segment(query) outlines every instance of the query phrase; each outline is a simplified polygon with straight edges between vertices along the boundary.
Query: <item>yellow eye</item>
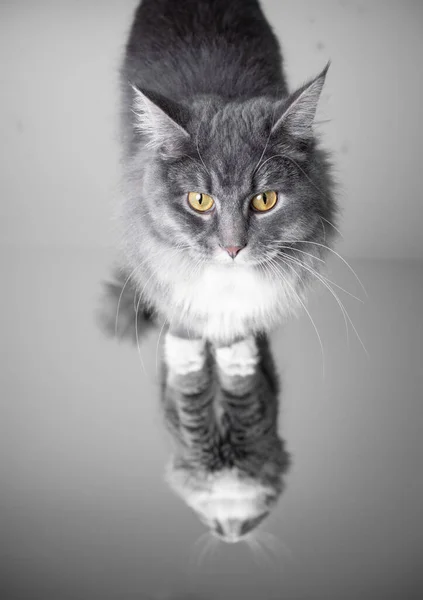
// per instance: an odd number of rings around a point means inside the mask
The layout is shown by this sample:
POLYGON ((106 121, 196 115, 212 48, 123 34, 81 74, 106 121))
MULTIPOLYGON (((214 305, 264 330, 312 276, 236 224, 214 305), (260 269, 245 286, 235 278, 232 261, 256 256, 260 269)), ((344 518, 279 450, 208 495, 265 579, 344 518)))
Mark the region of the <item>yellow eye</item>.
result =
POLYGON ((277 192, 273 191, 268 191, 255 195, 251 202, 254 209, 261 212, 267 211, 274 207, 278 199, 277 192))
POLYGON ((203 193, 193 192, 188 192, 188 201, 192 208, 196 210, 201 212, 205 212, 211 209, 214 205, 214 201, 211 196, 203 193))

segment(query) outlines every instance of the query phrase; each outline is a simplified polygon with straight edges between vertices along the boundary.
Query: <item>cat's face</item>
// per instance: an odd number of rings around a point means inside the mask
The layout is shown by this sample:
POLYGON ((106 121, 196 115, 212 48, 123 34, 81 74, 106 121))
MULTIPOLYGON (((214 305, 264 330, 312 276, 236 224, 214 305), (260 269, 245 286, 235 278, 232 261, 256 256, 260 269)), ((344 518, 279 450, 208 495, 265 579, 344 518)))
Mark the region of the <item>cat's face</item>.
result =
POLYGON ((168 478, 173 488, 196 513, 215 536, 228 543, 235 543, 252 533, 269 514, 275 505, 279 494, 275 489, 254 479, 242 477, 237 469, 227 469, 220 472, 203 477, 187 476, 174 471, 168 478))
MULTIPOLYGON (((257 98, 242 102, 225 103, 221 100, 199 100, 188 108, 148 97, 135 91, 135 111, 139 116, 138 128, 148 145, 132 161, 133 174, 139 169, 137 200, 132 205, 130 220, 132 232, 148 223, 148 236, 160 246, 183 248, 182 261, 186 256, 191 263, 240 265, 254 268, 273 258, 277 261, 277 244, 307 240, 321 241, 326 232, 321 218, 332 219, 332 205, 325 192, 326 165, 315 146, 312 125, 318 99, 326 73, 286 100, 257 98), (234 258, 225 248, 241 248, 234 258)), ((139 252, 147 251, 141 246, 139 252)))

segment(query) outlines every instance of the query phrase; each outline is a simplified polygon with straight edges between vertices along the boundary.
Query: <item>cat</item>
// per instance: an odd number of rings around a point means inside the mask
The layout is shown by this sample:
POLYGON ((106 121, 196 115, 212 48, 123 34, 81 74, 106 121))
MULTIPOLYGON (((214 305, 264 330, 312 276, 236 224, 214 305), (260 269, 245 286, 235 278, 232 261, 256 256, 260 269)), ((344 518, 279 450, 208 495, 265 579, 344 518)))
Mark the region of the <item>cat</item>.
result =
POLYGON ((118 215, 121 225, 124 263, 107 293, 124 312, 116 320, 116 329, 106 315, 106 329, 141 339, 153 322, 164 324, 162 395, 166 418, 175 438, 175 454, 168 473, 168 482, 214 533, 226 542, 236 542, 250 534, 273 509, 282 491, 288 456, 277 433, 278 388, 271 374, 271 354, 266 349, 269 332, 303 305, 308 283, 335 237, 336 204, 328 155, 320 147, 312 126, 329 66, 294 92, 288 91, 279 43, 256 0, 143 0, 136 11, 121 67, 122 197, 118 215))
POLYGON ((312 270, 318 271, 324 254, 334 238, 336 211, 328 156, 319 146, 313 130, 313 121, 329 64, 319 75, 292 93, 288 91, 279 44, 257 0, 143 0, 136 11, 121 67, 123 200, 117 213, 122 225, 122 248, 128 275, 138 289, 140 314, 144 320, 165 321, 176 335, 205 339, 212 343, 231 345, 234 341, 268 332, 301 307, 312 270))

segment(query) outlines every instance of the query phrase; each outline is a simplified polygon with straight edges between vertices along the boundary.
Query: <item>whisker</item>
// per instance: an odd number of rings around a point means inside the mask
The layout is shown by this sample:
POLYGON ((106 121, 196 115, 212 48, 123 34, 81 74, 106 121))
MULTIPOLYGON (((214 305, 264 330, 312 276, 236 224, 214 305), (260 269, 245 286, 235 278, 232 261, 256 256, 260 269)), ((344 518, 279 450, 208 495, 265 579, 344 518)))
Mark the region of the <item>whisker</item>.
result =
POLYGON ((208 531, 206 531, 202 533, 193 544, 193 549, 195 549, 202 541, 210 536, 210 532, 208 531))
POLYGON ((303 243, 312 244, 323 248, 331 252, 341 260, 353 274, 360 285, 366 296, 368 299, 368 294, 363 284, 357 274, 348 262, 337 252, 328 246, 323 244, 309 240, 295 240, 287 243, 303 243))
POLYGON ((339 234, 341 238, 344 238, 343 234, 341 232, 334 224, 324 217, 320 216, 321 220, 322 219, 328 224, 339 234))
POLYGON ((137 310, 137 300, 138 302, 137 293, 137 289, 135 289, 134 295, 134 299, 133 304, 134 314, 136 314, 137 310))
POLYGON ((354 332, 356 335, 367 357, 370 358, 370 355, 360 336, 349 315, 347 311, 346 310, 346 315, 352 328, 353 328, 354 332))
POLYGON ((213 536, 212 537, 211 551, 211 555, 212 559, 214 557, 219 546, 220 541, 217 537, 213 536))
POLYGON ((214 544, 214 540, 215 540, 211 534, 210 534, 208 539, 207 539, 203 548, 199 553, 197 559, 197 565, 200 566, 203 562, 214 544))
POLYGON ((321 222, 321 224, 323 229, 324 241, 326 244, 326 230, 323 222, 321 217, 319 215, 319 218, 321 222))
POLYGON ((139 266, 136 266, 131 272, 128 276, 123 286, 119 296, 116 313, 115 322, 115 337, 117 337, 118 327, 118 319, 121 301, 125 288, 133 274, 134 274, 136 270, 138 270, 139 266))
POLYGON ((287 246, 278 246, 278 247, 292 250, 292 249, 295 251, 310 257, 324 264, 325 264, 325 260, 312 254, 296 248, 294 248, 287 246))
POLYGON ((248 542, 251 549, 261 561, 262 564, 258 563, 261 567, 266 565, 272 567, 272 570, 276 566, 260 543, 259 539, 258 539, 252 535, 248 537, 248 542))
POLYGON ((320 276, 324 278, 323 279, 343 292, 357 301, 363 304, 364 304, 364 301, 339 285, 332 280, 327 277, 320 274, 320 276))
POLYGON ((195 140, 196 148, 198 155, 203 166, 207 173, 211 176, 210 172, 206 166, 201 155, 199 147, 199 135, 204 118, 205 117, 206 109, 204 109, 198 128, 197 133, 195 140))
MULTIPOLYGON (((338 304, 341 310, 344 320, 346 329, 347 341, 348 346, 349 344, 349 333, 347 320, 345 314, 346 311, 342 303, 339 298, 336 294, 326 282, 320 276, 314 269, 309 268, 304 264, 299 261, 297 261, 291 257, 284 255, 284 263, 286 259, 287 260, 292 261, 296 264, 305 269, 313 275, 331 292, 338 304)), ((298 275, 297 271, 291 266, 290 268, 298 275)))
POLYGON ((257 171, 263 167, 266 163, 274 158, 280 157, 281 158, 286 158, 285 156, 280 154, 275 154, 277 155, 272 155, 272 156, 268 158, 263 162, 261 164, 257 169, 257 171))
MULTIPOLYGON (((330 286, 328 282, 338 287, 343 291, 349 293, 345 290, 330 280, 322 276, 312 269, 308 268, 305 264, 298 261, 294 261, 298 264, 312 273, 332 294, 339 305, 341 310, 343 314, 347 332, 347 342, 349 339, 348 329, 347 318, 350 323, 357 336, 358 339, 363 347, 364 351, 368 356, 368 353, 346 309, 342 302, 334 291, 330 286)), ((284 256, 290 260, 296 260, 291 257, 284 256)), ((360 299, 356 298, 359 302, 364 302, 360 299)), ((348 294, 354 297, 352 294, 348 294)))
MULTIPOLYGON (((314 260, 326 264, 326 262, 321 258, 313 254, 304 251, 292 246, 285 245, 281 245, 280 243, 270 239, 269 240, 272 243, 268 245, 273 249, 284 249, 291 250, 297 253, 297 252, 310 257, 314 260)), ((352 293, 345 289, 335 282, 325 276, 324 278, 330 283, 339 289, 359 302, 364 304, 364 300, 363 300, 352 293)), ((283 255, 286 256, 286 254, 283 255)))
POLYGON ((138 353, 141 363, 141 364, 146 375, 148 377, 147 373, 142 356, 139 342, 138 327, 138 314, 139 308, 142 298, 142 296, 140 295, 135 316, 135 326, 136 342, 138 353))
POLYGON ((196 566, 196 563, 198 559, 198 549, 202 550, 200 547, 202 543, 206 544, 208 539, 210 535, 210 531, 206 531, 201 534, 193 544, 189 554, 188 561, 188 568, 191 575, 193 570, 196 566))
MULTIPOLYGON (((271 266, 267 263, 264 262, 259 265, 260 269, 267 278, 274 279, 274 271, 269 267, 271 266)), ((294 302, 294 299, 291 298, 289 293, 287 290, 283 289, 283 290, 287 297, 290 302, 294 302)), ((277 283, 281 283, 278 281, 277 279, 277 283)), ((290 311, 291 307, 287 307, 289 308, 290 311)), ((267 261, 269 260, 268 258, 267 261)))
POLYGON ((247 545, 251 551, 253 558, 255 562, 258 566, 261 566, 259 560, 258 562, 257 548, 251 536, 244 538, 247 545))
MULTIPOLYGON (((279 283, 282 288, 285 295, 288 300, 293 305, 287 307, 290 313, 294 312, 296 315, 296 308, 292 308, 297 306, 298 300, 298 295, 292 286, 287 290, 279 280, 279 274, 278 272, 276 280, 278 284, 279 283)), ((266 263, 263 263, 263 273, 266 273, 268 277, 274 280, 275 276, 275 272, 274 267, 272 269, 269 263, 269 256, 266 263)))
POLYGON ((195 163, 196 165, 201 167, 201 163, 193 157, 192 157, 187 154, 184 154, 180 156, 182 156, 189 159, 195 163))
POLYGON ((295 562, 293 553, 289 547, 283 542, 274 535, 269 532, 262 530, 258 530, 257 533, 263 544, 267 546, 273 552, 282 554, 286 558, 292 562, 295 562))
POLYGON ((275 259, 270 259, 270 264, 274 266, 274 271, 277 276, 278 272, 285 282, 292 290, 305 311, 309 318, 316 333, 319 343, 321 351, 322 357, 322 373, 323 379, 325 376, 325 358, 324 349, 321 337, 317 327, 310 313, 302 300, 299 295, 295 290, 288 280, 283 274, 279 266, 274 260, 275 259))
POLYGON ((168 320, 169 319, 165 318, 161 328, 159 334, 157 342, 156 351, 156 379, 158 376, 158 353, 160 340, 164 327, 168 320))
MULTIPOLYGON (((369 354, 361 338, 356 329, 348 312, 339 297, 330 286, 327 282, 331 280, 325 280, 322 276, 312 269, 308 267, 303 263, 285 255, 284 257, 294 261, 302 267, 306 269, 312 273, 332 294, 340 307, 344 318, 347 334, 347 341, 349 345, 348 321, 353 329, 357 337, 367 356, 369 357, 369 354)), ((358 301, 363 301, 357 298, 358 301)), ((341 290, 345 291, 342 287, 341 290)))
POLYGON ((258 169, 265 153, 271 136, 274 123, 274 119, 276 110, 276 102, 274 105, 272 117, 272 121, 268 136, 263 151, 257 164, 252 173, 252 178, 258 169))

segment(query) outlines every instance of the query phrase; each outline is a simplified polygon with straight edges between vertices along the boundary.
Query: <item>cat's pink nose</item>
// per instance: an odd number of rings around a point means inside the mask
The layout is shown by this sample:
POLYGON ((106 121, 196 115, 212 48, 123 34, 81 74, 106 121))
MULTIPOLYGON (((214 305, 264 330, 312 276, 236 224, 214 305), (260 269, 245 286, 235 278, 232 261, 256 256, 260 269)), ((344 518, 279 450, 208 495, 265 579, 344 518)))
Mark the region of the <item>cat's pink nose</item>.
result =
POLYGON ((229 247, 225 247, 225 249, 231 257, 232 258, 234 259, 237 255, 239 252, 244 246, 227 246, 229 247))

